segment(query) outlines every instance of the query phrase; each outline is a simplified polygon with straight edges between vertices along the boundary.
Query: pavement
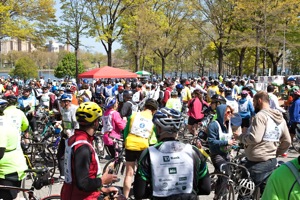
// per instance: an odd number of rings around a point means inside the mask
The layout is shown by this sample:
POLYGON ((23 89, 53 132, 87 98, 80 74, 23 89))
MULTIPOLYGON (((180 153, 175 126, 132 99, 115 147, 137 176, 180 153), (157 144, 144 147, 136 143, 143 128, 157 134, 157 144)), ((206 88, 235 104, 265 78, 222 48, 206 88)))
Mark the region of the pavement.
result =
MULTIPOLYGON (((298 153, 294 150, 291 148, 288 153, 287 157, 279 157, 278 160, 285 162, 286 162, 299 156, 299 153, 298 153)), ((60 183, 56 183, 53 185, 51 194, 60 194, 60 191, 62 186, 62 182, 60 183)), ((207 196, 199 196, 198 200, 199 199, 204 200, 213 200, 213 197, 214 195, 212 191, 211 194, 207 196)), ((44 197, 48 195, 46 191, 43 189, 39 191, 35 191, 37 192, 39 197, 44 197)), ((102 170, 105 164, 108 160, 104 159, 103 159, 99 161, 102 168, 102 170)), ((120 179, 121 179, 120 182, 116 183, 117 186, 122 186, 124 178, 124 176, 121 176, 120 179)), ((209 163, 208 164, 209 172, 213 172, 214 171, 214 167, 209 163)), ((56 170, 55 176, 53 177, 57 179, 59 177, 58 170, 56 170)))

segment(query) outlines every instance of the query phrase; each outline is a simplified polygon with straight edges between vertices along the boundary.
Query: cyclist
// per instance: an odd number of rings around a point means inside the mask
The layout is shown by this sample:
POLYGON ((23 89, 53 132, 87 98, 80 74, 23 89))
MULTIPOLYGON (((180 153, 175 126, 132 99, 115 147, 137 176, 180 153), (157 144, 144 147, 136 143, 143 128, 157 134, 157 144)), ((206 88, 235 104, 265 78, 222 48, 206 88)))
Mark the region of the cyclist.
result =
POLYGON ((178 92, 175 90, 174 89, 171 93, 171 98, 169 98, 166 104, 166 107, 170 109, 174 109, 180 112, 181 112, 182 108, 182 103, 180 99, 178 97, 178 92))
POLYGON ((124 102, 120 113, 123 119, 126 118, 128 119, 132 114, 133 112, 137 112, 138 110, 138 104, 132 101, 133 92, 130 90, 125 90, 123 93, 123 98, 124 102))
POLYGON ((124 197, 128 198, 133 176, 134 176, 134 171, 136 164, 136 162, 139 158, 143 150, 147 148, 151 144, 155 144, 156 140, 151 137, 155 137, 154 126, 152 119, 154 114, 158 108, 158 102, 153 99, 148 98, 145 103, 144 110, 140 112, 137 112, 131 115, 127 122, 126 127, 124 131, 125 151, 126 161, 126 174, 124 180, 123 189, 124 197))
MULTIPOLYGON (((217 118, 216 120, 211 122, 208 127, 208 141, 211 159, 214 167, 217 172, 219 170, 221 165, 225 163, 230 161, 230 154, 231 146, 232 146, 238 143, 233 138, 233 133, 230 121, 232 116, 233 109, 229 106, 225 104, 220 104, 222 105, 217 106, 216 110, 217 114, 217 118)), ((215 189, 218 190, 222 185, 225 181, 225 179, 220 179, 219 181, 218 179, 215 189)))
POLYGON ((159 140, 159 143, 144 150, 139 160, 137 172, 135 177, 133 189, 135 198, 138 199, 142 199, 152 197, 151 199, 186 200, 193 199, 197 199, 197 195, 209 195, 210 191, 210 178, 206 162, 204 156, 199 152, 198 148, 189 144, 185 144, 178 141, 176 139, 179 129, 184 122, 184 118, 181 113, 173 109, 163 108, 155 113, 153 121, 157 130, 157 136, 159 140))
POLYGON ((17 97, 14 95, 10 95, 4 98, 7 102, 7 107, 4 111, 4 114, 9 117, 13 121, 14 125, 14 127, 18 129, 20 134, 28 128, 29 124, 28 120, 25 114, 21 110, 17 108, 17 97))
MULTIPOLYGON (((60 103, 61 107, 60 108, 60 112, 62 120, 61 122, 63 130, 61 140, 59 144, 58 150, 57 152, 58 166, 60 173, 60 178, 64 179, 64 173, 63 175, 64 170, 63 167, 65 147, 65 139, 66 139, 73 135, 75 130, 79 127, 79 125, 76 119, 76 111, 78 107, 77 105, 71 104, 72 99, 72 95, 70 94, 63 94, 60 98, 60 103)), ((58 127, 60 123, 58 123, 54 126, 58 127)))
POLYGON ((231 106, 232 110, 233 108, 233 113, 238 113, 238 103, 232 96, 232 89, 230 88, 226 88, 225 90, 225 94, 226 104, 230 106, 231 106))
MULTIPOLYGON (((20 187, 22 179, 26 177, 24 172, 27 168, 27 164, 20 145, 20 127, 17 127, 14 121, 17 118, 13 119, 11 116, 7 116, 4 111, 7 107, 10 104, 5 100, 0 99, 0 159, 0 185, 4 185, 11 186, 20 187)), ((18 194, 18 190, 8 190, 0 189, 0 199, 10 200, 16 198, 18 194)), ((17 122, 21 125, 21 120, 17 122)))
POLYGON ((294 165, 296 170, 296 174, 293 173, 286 164, 281 165, 279 168, 274 171, 268 179, 266 187, 262 196, 262 200, 278 200, 282 199, 291 200, 299 200, 300 182, 299 178, 300 164, 300 156, 290 161, 289 162, 293 165, 294 165))
POLYGON ((117 192, 117 188, 112 187, 108 188, 102 186, 117 180, 117 176, 112 174, 104 173, 101 177, 101 171, 99 161, 92 144, 94 137, 95 131, 98 130, 99 122, 102 112, 101 108, 95 102, 86 102, 81 104, 76 111, 76 116, 77 120, 80 125, 79 129, 76 129, 74 135, 69 138, 67 142, 68 146, 65 156, 65 180, 61 192, 61 198, 65 200, 83 200, 81 199, 92 200, 97 199, 101 193, 101 191, 106 193, 117 192))
POLYGON ((249 170, 251 177, 256 185, 261 183, 261 191, 263 191, 264 186, 263 182, 268 175, 276 168, 277 162, 276 157, 283 154, 289 147, 291 143, 291 139, 287 125, 280 111, 276 110, 270 108, 269 101, 269 97, 267 92, 263 91, 258 91, 253 99, 255 111, 257 114, 253 117, 252 124, 246 133, 234 133, 236 137, 245 145, 245 154, 247 159, 246 166, 249 170))
POLYGON ((126 124, 126 120, 122 119, 119 112, 117 111, 118 107, 118 102, 116 98, 117 97, 108 97, 106 100, 105 111, 103 116, 102 117, 103 126, 102 130, 104 134, 103 137, 103 141, 104 143, 107 147, 112 158, 115 157, 115 152, 113 140, 109 136, 119 139, 121 138, 121 131, 125 128, 126 124))
POLYGON ((254 108, 252 102, 248 97, 248 92, 245 90, 244 89, 241 93, 241 98, 238 102, 238 113, 242 118, 242 123, 241 127, 243 132, 247 132, 245 131, 250 127, 251 117, 253 117, 255 115, 254 108))
POLYGON ((296 133, 295 131, 298 123, 299 125, 300 123, 300 90, 296 90, 293 95, 293 101, 290 107, 289 108, 289 119, 290 119, 289 123, 290 129, 289 127, 290 134, 292 138, 293 139, 296 133))
MULTIPOLYGON (((33 95, 31 95, 32 89, 30 86, 26 85, 27 86, 24 86, 22 95, 19 99, 18 97, 18 107, 23 111, 24 111, 27 118, 29 122, 29 124, 34 134, 37 134, 36 127, 37 127, 35 115, 35 109, 37 105, 37 100, 35 96, 33 95)), ((27 133, 26 131, 25 136, 28 136, 28 132, 27 133)))

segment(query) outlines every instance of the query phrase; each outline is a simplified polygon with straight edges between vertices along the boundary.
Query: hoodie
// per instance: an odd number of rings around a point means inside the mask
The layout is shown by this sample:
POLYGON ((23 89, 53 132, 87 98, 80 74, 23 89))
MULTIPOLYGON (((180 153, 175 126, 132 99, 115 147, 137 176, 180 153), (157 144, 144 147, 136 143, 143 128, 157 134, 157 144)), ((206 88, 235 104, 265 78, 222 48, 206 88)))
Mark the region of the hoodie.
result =
POLYGON ((228 154, 224 150, 228 145, 228 141, 226 140, 222 140, 220 139, 219 126, 220 125, 222 132, 228 134, 229 130, 224 126, 224 117, 227 106, 228 105, 222 104, 216 108, 217 115, 217 119, 216 120, 211 122, 208 127, 208 138, 209 148, 212 156, 213 155, 224 155, 228 154))
MULTIPOLYGON (((291 144, 291 140, 288 128, 286 122, 283 117, 281 112, 277 110, 269 109, 263 109, 258 112, 254 117, 252 121, 252 125, 248 129, 247 133, 244 133, 239 136, 239 140, 245 145, 245 153, 248 160, 255 162, 260 162, 269 160, 285 153, 291 144), (280 134, 278 139, 278 141, 276 137, 274 141, 267 140, 265 136, 273 136, 277 134, 274 133, 278 126, 280 134), (272 131, 271 134, 267 134, 269 128, 272 131)), ((269 137, 273 139, 274 137, 269 137)))
POLYGON ((252 102, 252 101, 247 98, 243 98, 238 101, 239 112, 238 112, 240 116, 244 119, 248 119, 254 116, 255 114, 254 108, 252 102), (246 109, 244 108, 245 106, 244 106, 246 103, 246 109))

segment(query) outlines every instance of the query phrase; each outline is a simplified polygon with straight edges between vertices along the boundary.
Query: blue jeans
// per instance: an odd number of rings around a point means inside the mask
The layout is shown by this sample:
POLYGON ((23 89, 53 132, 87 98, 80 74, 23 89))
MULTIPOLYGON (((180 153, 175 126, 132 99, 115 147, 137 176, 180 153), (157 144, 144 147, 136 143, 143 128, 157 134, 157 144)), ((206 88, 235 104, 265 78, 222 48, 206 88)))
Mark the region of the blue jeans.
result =
POLYGON ((266 183, 266 181, 269 176, 277 166, 277 159, 275 158, 269 160, 261 162, 253 162, 248 160, 245 165, 245 167, 249 170, 250 174, 251 177, 255 184, 256 185, 260 184, 261 194, 262 194, 264 188, 266 183))

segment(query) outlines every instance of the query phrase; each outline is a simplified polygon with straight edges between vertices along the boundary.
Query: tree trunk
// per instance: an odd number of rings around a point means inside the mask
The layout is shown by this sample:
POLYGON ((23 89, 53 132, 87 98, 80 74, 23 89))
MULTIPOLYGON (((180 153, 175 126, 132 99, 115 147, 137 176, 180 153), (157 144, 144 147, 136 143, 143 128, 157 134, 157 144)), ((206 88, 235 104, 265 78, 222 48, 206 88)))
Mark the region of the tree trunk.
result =
POLYGON ((218 72, 219 74, 217 76, 221 75, 223 70, 223 55, 224 57, 223 52, 222 42, 221 42, 219 47, 218 48, 218 72))
POLYGON ((239 76, 242 76, 243 68, 243 62, 245 55, 246 51, 246 47, 243 47, 241 50, 239 57, 239 60, 238 73, 239 76))
POLYGON ((165 57, 162 56, 161 58, 162 62, 162 80, 164 80, 165 76, 164 78, 165 64, 165 57))
POLYGON ((108 40, 107 47, 108 47, 107 54, 108 64, 107 62, 108 66, 110 66, 114 67, 112 64, 112 41, 110 40, 108 40))
POLYGON ((254 74, 257 75, 258 67, 259 69, 260 57, 260 49, 257 45, 255 55, 255 63, 254 70, 254 74))
POLYGON ((79 82, 78 71, 78 47, 76 47, 75 50, 75 66, 76 70, 75 74, 77 85, 79 85, 80 81, 79 82))

